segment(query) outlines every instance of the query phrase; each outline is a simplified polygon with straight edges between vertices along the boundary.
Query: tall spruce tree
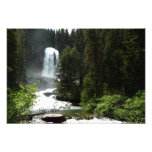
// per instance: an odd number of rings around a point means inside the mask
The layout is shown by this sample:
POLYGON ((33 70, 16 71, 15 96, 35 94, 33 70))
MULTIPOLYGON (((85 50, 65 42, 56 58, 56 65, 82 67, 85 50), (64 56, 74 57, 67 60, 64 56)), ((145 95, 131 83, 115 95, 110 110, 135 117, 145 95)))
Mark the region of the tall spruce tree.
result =
POLYGON ((124 36, 123 43, 124 49, 123 62, 123 66, 124 74, 123 78, 124 82, 124 87, 126 94, 130 95, 134 95, 138 90, 144 90, 145 88, 145 34, 145 30, 143 29, 135 29, 137 30, 131 29, 126 29, 127 30, 124 30, 123 38, 124 36))
POLYGON ((101 35, 100 40, 104 41, 103 42, 104 56, 104 64, 103 62, 104 68, 104 83, 107 84, 109 90, 114 91, 114 92, 119 90, 120 91, 123 85, 122 80, 123 73, 122 72, 122 52, 123 54, 122 45, 122 41, 121 30, 117 29, 104 29, 102 34, 101 32, 101 35))
POLYGON ((63 51, 59 58, 57 66, 57 95, 58 93, 57 98, 60 99, 65 100, 74 101, 78 102, 80 99, 80 94, 79 73, 79 69, 80 59, 79 54, 76 49, 77 48, 73 48, 71 49, 68 45, 63 51))
POLYGON ((83 89, 81 94, 81 98, 82 102, 86 102, 92 98, 94 100, 93 98, 99 97, 102 95, 103 91, 103 83, 102 66, 102 51, 98 44, 99 42, 99 34, 100 30, 90 29, 89 29, 85 31, 85 38, 86 42, 85 55, 85 61, 88 67, 88 72, 86 76, 84 78, 83 85, 83 89))

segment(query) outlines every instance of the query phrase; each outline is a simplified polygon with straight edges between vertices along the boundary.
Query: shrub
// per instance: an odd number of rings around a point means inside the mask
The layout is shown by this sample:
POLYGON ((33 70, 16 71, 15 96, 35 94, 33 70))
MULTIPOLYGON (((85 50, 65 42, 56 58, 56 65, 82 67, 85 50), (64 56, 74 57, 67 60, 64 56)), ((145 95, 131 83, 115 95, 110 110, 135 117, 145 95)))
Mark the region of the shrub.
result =
POLYGON ((129 98, 124 102, 123 107, 122 109, 118 108, 119 109, 115 109, 114 113, 114 117, 117 119, 124 120, 130 122, 141 123, 145 122, 145 92, 143 91, 138 91, 134 97, 130 98, 129 98))
POLYGON ((127 110, 126 110, 122 108, 121 109, 119 108, 115 108, 114 111, 114 118, 122 121, 126 121, 127 110))
POLYGON ((34 98, 35 100, 37 96, 33 93, 37 90, 36 84, 37 85, 38 82, 30 86, 29 85, 25 85, 21 84, 20 87, 21 88, 17 91, 13 91, 9 89, 8 95, 8 99, 7 103, 8 101, 7 110, 7 122, 10 123, 15 123, 19 122, 24 119, 24 118, 28 113, 29 108, 34 105, 34 98))
POLYGON ((81 102, 80 104, 83 108, 84 110, 88 112, 93 113, 95 108, 96 108, 96 97, 93 97, 89 99, 88 102, 84 103, 86 102, 81 102))
POLYGON ((138 92, 137 92, 135 96, 132 98, 127 99, 124 104, 124 109, 127 111, 126 116, 126 120, 129 121, 135 122, 137 123, 141 122, 145 122, 145 93, 144 91, 140 91, 138 92))
POLYGON ((113 117, 113 113, 115 109, 116 108, 121 107, 122 103, 125 101, 126 97, 121 95, 110 95, 112 96, 108 95, 104 95, 102 98, 98 98, 97 101, 97 107, 95 109, 95 113, 100 115, 103 116, 109 117, 113 117))

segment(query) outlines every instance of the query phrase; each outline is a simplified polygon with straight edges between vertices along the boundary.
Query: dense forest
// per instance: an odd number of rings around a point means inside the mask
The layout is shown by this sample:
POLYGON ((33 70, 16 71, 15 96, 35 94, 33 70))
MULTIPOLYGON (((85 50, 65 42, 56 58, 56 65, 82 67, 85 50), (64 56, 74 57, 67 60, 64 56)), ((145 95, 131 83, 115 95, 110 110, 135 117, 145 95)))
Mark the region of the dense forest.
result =
POLYGON ((32 85, 27 85, 28 67, 38 69, 40 72, 43 68, 44 52, 45 47, 51 47, 56 48, 59 52, 59 58, 57 62, 57 74, 56 83, 57 87, 56 94, 58 100, 70 101, 75 105, 81 105, 85 111, 98 117, 100 116, 112 118, 123 121, 134 123, 145 123, 145 29, 73 29, 70 34, 67 29, 61 29, 57 30, 49 29, 7 29, 7 89, 8 87, 7 119, 9 123, 15 123, 25 119, 28 113, 29 107, 33 105, 36 95, 33 95, 37 88, 37 82, 32 85))

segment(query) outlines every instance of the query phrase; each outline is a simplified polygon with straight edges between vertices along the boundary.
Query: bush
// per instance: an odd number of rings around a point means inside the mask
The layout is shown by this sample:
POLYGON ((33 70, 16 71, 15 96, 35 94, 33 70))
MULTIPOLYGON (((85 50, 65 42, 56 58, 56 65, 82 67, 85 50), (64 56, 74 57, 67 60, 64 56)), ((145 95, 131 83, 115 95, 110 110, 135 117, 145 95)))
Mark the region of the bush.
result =
POLYGON ((34 105, 34 98, 35 100, 37 96, 33 93, 37 90, 36 84, 37 85, 38 82, 30 86, 29 85, 25 85, 21 84, 20 87, 21 88, 17 91, 13 91, 9 89, 8 94, 8 99, 7 103, 8 101, 7 110, 7 122, 10 123, 17 123, 24 119, 25 117, 28 113, 29 108, 34 105))
POLYGON ((114 114, 115 118, 123 120, 130 122, 140 123, 144 123, 145 121, 145 92, 143 91, 138 91, 134 97, 130 98, 129 98, 124 102, 123 107, 122 109, 115 109, 114 114))
POLYGON ((135 122, 137 123, 141 122, 145 122, 145 93, 144 91, 140 91, 138 92, 137 92, 135 96, 132 98, 127 99, 124 104, 124 109, 127 111, 126 116, 126 120, 129 121, 135 122))
POLYGON ((87 103, 83 102, 82 102, 79 104, 83 107, 84 111, 91 112, 89 113, 93 113, 95 108, 96 108, 96 97, 93 97, 87 100, 89 101, 87 103))
POLYGON ((119 108, 115 108, 114 113, 114 118, 122 121, 126 121, 127 110, 122 108, 121 109, 119 108))
POLYGON ((143 91, 138 91, 134 97, 128 98, 126 96, 120 95, 104 95, 103 97, 99 98, 95 98, 95 97, 88 100, 88 102, 84 103, 82 102, 81 104, 86 111, 92 112, 97 115, 100 116, 112 118, 123 121, 138 123, 144 123, 145 121, 145 92, 143 91))
POLYGON ((115 108, 121 107, 121 106, 125 100, 126 98, 125 96, 119 95, 110 95, 112 96, 108 95, 104 95, 102 98, 98 98, 97 101, 97 106, 94 111, 95 113, 101 116, 112 117, 113 117, 113 115, 115 108))

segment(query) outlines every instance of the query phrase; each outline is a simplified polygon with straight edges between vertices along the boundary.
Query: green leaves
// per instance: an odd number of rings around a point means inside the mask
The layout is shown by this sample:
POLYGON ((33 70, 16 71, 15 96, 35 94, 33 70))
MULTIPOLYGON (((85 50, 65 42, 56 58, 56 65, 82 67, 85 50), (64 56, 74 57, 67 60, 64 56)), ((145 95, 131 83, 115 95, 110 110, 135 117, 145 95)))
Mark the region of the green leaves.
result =
POLYGON ((79 100, 80 93, 79 86, 80 85, 79 80, 79 75, 80 57, 78 52, 77 52, 76 48, 72 48, 72 49, 68 46, 67 46, 59 57, 59 59, 57 65, 57 79, 60 81, 57 81, 57 98, 59 99, 70 100, 79 100))
POLYGON ((140 123, 144 123, 145 121, 145 92, 140 90, 141 91, 138 91, 134 97, 130 98, 127 99, 122 106, 121 110, 119 106, 119 108, 115 108, 114 113, 114 117, 118 119, 124 120, 130 122, 140 123))
POLYGON ((136 123, 140 122, 144 122, 145 120, 145 93, 144 91, 140 91, 138 92, 137 92, 135 96, 126 100, 124 104, 124 108, 127 112, 126 113, 127 120, 129 121, 138 122, 136 123))
POLYGON ((98 115, 109 117, 113 117, 113 115, 115 108, 117 108, 121 106, 124 102, 126 98, 125 96, 119 95, 105 95, 102 97, 97 99, 97 107, 95 109, 95 113, 100 114, 98 115))
POLYGON ((139 91, 138 91, 134 97, 130 98, 127 97, 122 95, 104 95, 103 97, 99 98, 96 97, 88 99, 87 102, 81 102, 81 104, 86 111, 94 113, 94 114, 99 116, 108 117, 124 121, 128 122, 139 123, 144 123, 145 121, 145 92, 141 90, 139 91))
POLYGON ((7 32, 7 75, 8 79, 7 83, 8 87, 15 90, 19 88, 19 85, 21 82, 24 83, 26 82, 25 67, 26 59, 25 50, 26 52, 25 41, 25 36, 26 38, 25 30, 23 29, 8 29, 7 32))
POLYGON ((37 85, 38 82, 31 85, 32 86, 20 84, 20 89, 17 91, 15 91, 9 90, 8 94, 8 98, 7 115, 7 119, 8 123, 17 123, 21 121, 28 113, 29 108, 34 104, 34 100, 38 97, 33 93, 37 90, 36 84, 37 85))

